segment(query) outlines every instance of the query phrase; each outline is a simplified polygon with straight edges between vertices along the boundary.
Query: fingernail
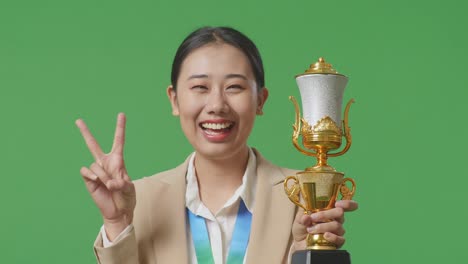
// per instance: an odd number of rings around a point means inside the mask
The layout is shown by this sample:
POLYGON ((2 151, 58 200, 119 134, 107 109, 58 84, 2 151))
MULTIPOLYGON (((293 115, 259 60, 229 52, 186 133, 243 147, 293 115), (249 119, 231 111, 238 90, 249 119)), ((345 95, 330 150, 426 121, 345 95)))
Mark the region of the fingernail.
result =
POLYGON ((314 226, 310 227, 308 227, 307 230, 308 233, 312 233, 316 231, 316 227, 314 226))
POLYGON ((318 220, 318 216, 315 214, 311 214, 310 217, 313 221, 317 221, 318 220))

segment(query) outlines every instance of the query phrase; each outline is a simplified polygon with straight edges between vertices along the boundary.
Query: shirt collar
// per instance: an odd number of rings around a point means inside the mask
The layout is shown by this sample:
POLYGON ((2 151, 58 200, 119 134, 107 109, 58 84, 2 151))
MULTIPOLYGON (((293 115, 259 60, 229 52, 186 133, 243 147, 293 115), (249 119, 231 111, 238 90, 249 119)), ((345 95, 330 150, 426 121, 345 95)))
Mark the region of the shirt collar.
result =
MULTIPOLYGON (((235 192, 231 198, 227 201, 223 207, 224 208, 228 207, 237 202, 239 197, 243 200, 249 212, 253 212, 255 201, 255 192, 257 180, 256 169, 257 162, 255 154, 251 148, 249 148, 249 156, 247 166, 242 179, 242 183, 235 192)), ((186 186, 186 192, 185 196, 186 206, 193 213, 198 215, 204 206, 200 199, 199 191, 194 163, 196 153, 193 153, 190 158, 187 171, 186 178, 187 185, 186 186)))

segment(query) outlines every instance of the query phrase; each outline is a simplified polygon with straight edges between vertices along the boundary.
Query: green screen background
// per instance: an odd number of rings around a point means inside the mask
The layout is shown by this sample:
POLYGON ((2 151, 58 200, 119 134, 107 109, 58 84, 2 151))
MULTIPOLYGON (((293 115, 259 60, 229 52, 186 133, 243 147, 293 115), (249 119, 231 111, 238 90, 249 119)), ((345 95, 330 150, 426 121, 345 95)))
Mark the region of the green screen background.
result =
POLYGON ((110 150, 117 112, 127 113, 126 163, 133 180, 179 165, 192 150, 181 131, 177 118, 172 117, 165 90, 170 81, 170 66, 177 46, 189 32, 202 25, 229 25, 241 30, 255 41, 263 55, 270 98, 249 140, 268 159, 281 166, 301 169, 314 162, 293 149, 291 138, 294 111, 288 95, 300 96, 293 78, 322 56, 350 79, 344 99, 357 99, 350 112, 353 141, 352 149, 344 156, 329 160, 332 165, 356 180, 358 187, 355 197, 361 209, 346 216, 347 242, 345 247, 352 255, 353 263, 460 263, 467 259, 467 169, 466 138, 468 127, 466 119, 467 75, 467 5, 465 1, 218 1, 10 1, 2 0, 0 4, 0 250, 0 263, 94 263, 92 245, 101 225, 100 216, 85 188, 78 169, 92 163, 92 159, 73 121, 80 117, 85 120, 104 149, 110 150))

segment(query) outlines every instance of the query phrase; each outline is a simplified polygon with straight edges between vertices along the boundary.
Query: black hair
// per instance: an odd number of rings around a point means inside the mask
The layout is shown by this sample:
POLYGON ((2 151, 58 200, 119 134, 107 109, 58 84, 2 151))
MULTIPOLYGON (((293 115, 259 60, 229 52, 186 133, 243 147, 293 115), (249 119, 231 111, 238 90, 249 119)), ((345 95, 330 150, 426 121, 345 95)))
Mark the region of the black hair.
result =
POLYGON ((174 90, 176 90, 177 80, 179 76, 182 63, 189 54, 196 49, 211 43, 225 43, 235 47, 242 51, 248 59, 251 65, 257 86, 258 91, 265 86, 264 75, 264 70, 262 60, 259 52, 255 44, 247 36, 233 28, 227 27, 202 27, 189 34, 183 41, 179 47, 175 55, 172 66, 171 80, 174 90))

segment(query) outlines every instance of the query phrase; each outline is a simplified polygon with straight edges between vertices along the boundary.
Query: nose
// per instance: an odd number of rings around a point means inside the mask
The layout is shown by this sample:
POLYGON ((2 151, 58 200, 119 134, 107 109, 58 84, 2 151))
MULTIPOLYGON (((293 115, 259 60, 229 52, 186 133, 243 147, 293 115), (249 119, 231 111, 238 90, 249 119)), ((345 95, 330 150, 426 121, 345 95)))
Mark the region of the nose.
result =
POLYGON ((208 96, 206 104, 206 109, 209 114, 225 114, 229 112, 229 106, 224 93, 219 89, 212 89, 209 95, 208 96))

